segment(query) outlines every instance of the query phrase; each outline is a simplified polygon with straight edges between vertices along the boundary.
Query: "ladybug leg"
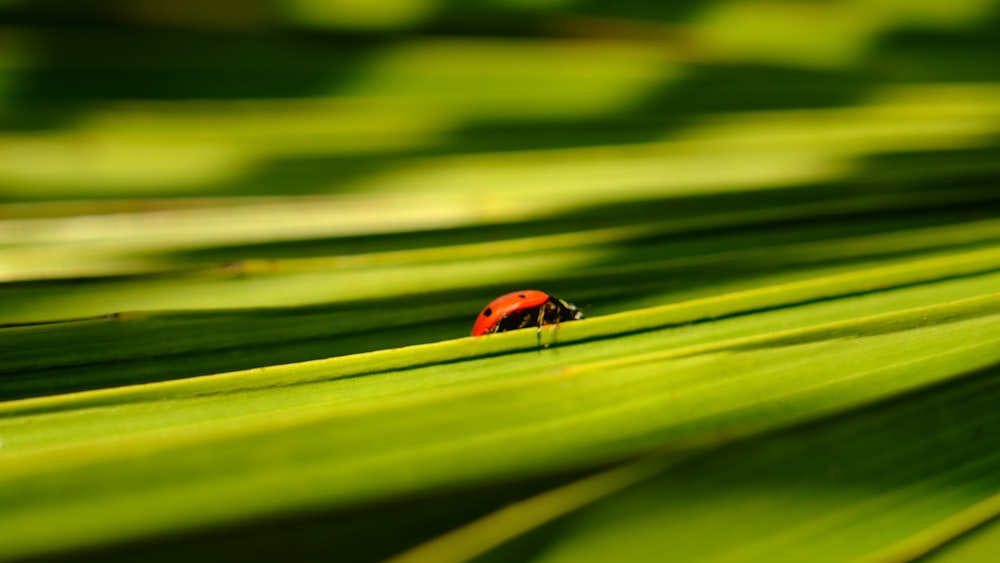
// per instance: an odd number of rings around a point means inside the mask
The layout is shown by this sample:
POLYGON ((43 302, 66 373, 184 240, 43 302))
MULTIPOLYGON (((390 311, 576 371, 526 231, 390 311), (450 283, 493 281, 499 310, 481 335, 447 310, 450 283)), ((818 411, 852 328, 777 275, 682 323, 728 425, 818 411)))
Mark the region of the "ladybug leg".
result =
POLYGON ((538 346, 541 346, 541 328, 544 323, 545 313, 547 307, 543 304, 539 309, 539 314, 537 324, 537 328, 536 337, 538 346))

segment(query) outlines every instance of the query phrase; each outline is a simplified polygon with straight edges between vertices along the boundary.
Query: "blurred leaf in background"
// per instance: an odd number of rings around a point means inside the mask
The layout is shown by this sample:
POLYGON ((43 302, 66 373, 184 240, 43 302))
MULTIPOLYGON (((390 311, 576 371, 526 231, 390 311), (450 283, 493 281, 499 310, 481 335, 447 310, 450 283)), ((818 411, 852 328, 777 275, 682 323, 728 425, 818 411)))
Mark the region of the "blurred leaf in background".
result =
POLYGON ((0 560, 250 559, 449 561, 830 561, 988 561, 998 541, 997 385, 1000 379, 1000 7, 996 1, 490 1, 152 0, 0 1, 0 560), (479 309, 499 294, 538 288, 582 306, 587 320, 476 339, 466 336, 479 309))

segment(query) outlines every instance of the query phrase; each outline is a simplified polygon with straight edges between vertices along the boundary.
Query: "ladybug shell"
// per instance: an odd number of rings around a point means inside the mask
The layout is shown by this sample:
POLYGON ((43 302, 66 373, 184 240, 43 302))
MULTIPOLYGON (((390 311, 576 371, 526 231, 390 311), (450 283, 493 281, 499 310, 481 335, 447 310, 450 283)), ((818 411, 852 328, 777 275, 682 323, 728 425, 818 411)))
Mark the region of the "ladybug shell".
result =
POLYGON ((477 318, 472 331, 472 336, 477 336, 532 326, 541 326, 545 321, 558 322, 580 319, 583 315, 575 306, 558 299, 553 298, 539 290, 522 290, 503 295, 493 300, 485 307, 477 318))

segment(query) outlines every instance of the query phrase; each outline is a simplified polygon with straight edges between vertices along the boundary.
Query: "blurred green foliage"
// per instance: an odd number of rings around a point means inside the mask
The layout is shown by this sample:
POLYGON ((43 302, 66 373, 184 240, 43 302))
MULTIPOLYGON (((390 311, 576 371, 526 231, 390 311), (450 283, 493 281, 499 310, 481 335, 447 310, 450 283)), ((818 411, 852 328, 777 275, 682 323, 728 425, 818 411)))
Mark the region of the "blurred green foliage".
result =
POLYGON ((1000 191, 1000 4, 989 0, 566 1, 326 0, 1 0, 0 13, 0 560, 271 559, 293 552, 302 560, 371 561, 405 553, 409 561, 662 560, 906 561, 927 555, 951 561, 981 561, 998 541, 995 523, 955 542, 1000 512, 995 451, 1000 191), (494 295, 535 286, 581 305, 590 320, 550 330, 463 340, 478 309, 494 295))
MULTIPOLYGON (((456 160, 453 155, 492 154, 497 167, 522 169, 523 161, 495 153, 531 151, 548 161, 547 150, 618 146, 603 174, 629 174, 635 158, 674 154, 673 147, 719 134, 712 127, 748 128, 746 112, 781 111, 778 115, 765 114, 744 133, 751 136, 801 135, 784 141, 826 144, 846 136, 856 147, 847 155, 826 149, 821 156, 839 158, 912 150, 978 146, 996 137, 997 17, 991 2, 671 2, 495 2, 474 5, 418 0, 370 2, 267 2, 233 1, 162 3, 136 0, 121 2, 4 2, 0 77, 4 135, 0 139, 0 197, 10 201, 74 197, 154 197, 265 194, 320 194, 371 189, 408 190, 391 175, 393 169, 441 180, 461 169, 483 167, 478 159, 456 160), (885 135, 922 136, 919 146, 885 135), (927 129, 913 131, 917 121, 927 121, 927 129), (870 130, 872 118, 886 129, 870 130)), ((725 166, 730 154, 721 147, 691 147, 725 166)), ((571 183, 573 178, 553 164, 531 171, 571 183)), ((634 179, 670 183, 659 171, 633 170, 634 179)), ((572 197, 572 186, 555 186, 559 196, 572 197)), ((780 136, 771 151, 788 151, 780 136)))

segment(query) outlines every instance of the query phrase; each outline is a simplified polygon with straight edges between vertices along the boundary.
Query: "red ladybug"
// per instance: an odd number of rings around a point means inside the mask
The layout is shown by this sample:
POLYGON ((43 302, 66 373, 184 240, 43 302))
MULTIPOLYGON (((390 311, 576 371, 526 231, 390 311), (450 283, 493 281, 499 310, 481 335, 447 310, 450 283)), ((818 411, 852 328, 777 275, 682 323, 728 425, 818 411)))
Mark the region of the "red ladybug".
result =
POLYGON ((501 296, 490 302, 482 311, 475 322, 472 332, 472 336, 478 336, 533 326, 538 326, 539 333, 542 325, 582 319, 584 314, 575 306, 563 300, 552 297, 542 291, 532 290, 523 290, 501 296))

